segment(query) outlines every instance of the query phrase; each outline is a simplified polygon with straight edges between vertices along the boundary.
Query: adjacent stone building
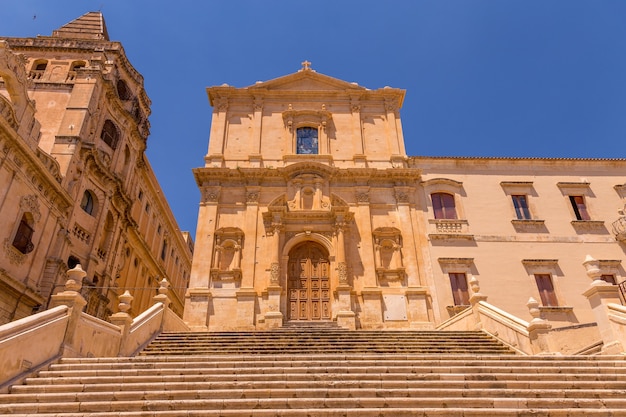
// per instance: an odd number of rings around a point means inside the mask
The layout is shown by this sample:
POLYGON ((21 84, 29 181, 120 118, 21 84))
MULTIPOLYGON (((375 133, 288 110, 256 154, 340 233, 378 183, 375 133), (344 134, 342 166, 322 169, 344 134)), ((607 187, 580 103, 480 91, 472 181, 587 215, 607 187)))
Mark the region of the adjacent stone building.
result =
POLYGON ((184 296, 190 272, 193 243, 188 234, 181 234, 145 155, 146 143, 149 133, 150 101, 143 87, 143 78, 129 62, 120 43, 110 41, 102 14, 92 11, 53 32, 52 36, 38 36, 34 38, 0 38, 0 245, 0 324, 23 317, 47 306, 51 297, 66 280, 65 271, 79 262, 87 273, 82 292, 88 302, 85 312, 104 318, 117 309, 117 296, 127 289, 134 295, 133 312, 138 314, 150 305, 159 281, 165 277, 170 280, 173 310, 182 316, 184 296))
POLYGON ((206 89, 214 112, 205 166, 193 171, 201 192, 196 249, 183 317, 194 330, 266 329, 285 325, 333 322, 350 329, 432 329, 467 307, 476 279, 490 303, 515 316, 531 320, 527 305, 530 296, 540 301, 542 314, 555 328, 594 325, 588 301, 582 294, 590 282, 582 264, 588 254, 599 260, 605 280, 620 283, 625 275, 622 263, 624 251, 618 211, 626 198, 626 161, 522 158, 407 157, 399 113, 406 91, 388 87, 372 90, 315 72, 306 61, 298 72, 240 89, 226 85, 206 89))

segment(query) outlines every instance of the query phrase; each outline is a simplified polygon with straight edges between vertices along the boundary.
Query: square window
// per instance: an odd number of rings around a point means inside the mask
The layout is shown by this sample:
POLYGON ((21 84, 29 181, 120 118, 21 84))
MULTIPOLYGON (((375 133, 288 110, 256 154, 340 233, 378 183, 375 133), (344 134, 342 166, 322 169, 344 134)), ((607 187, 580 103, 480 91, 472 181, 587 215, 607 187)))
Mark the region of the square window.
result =
POLYGON ((592 220, 587 210, 585 202, 584 196, 580 195, 569 195, 569 199, 573 209, 576 219, 584 221, 587 220, 592 220))
POLYGON ((311 127, 301 127, 296 130, 296 154, 319 154, 318 143, 318 129, 311 127))
POLYGON ((527 196, 525 195, 511 195, 516 214, 518 220, 531 220, 531 217, 528 205, 527 196))
POLYGON ((554 307, 558 306, 558 302, 556 296, 552 279, 550 274, 534 274, 536 282, 539 292, 543 307, 554 307))
POLYGON ((454 303, 455 306, 460 306, 469 305, 469 297, 468 286, 466 277, 466 273, 449 273, 449 275, 454 303))

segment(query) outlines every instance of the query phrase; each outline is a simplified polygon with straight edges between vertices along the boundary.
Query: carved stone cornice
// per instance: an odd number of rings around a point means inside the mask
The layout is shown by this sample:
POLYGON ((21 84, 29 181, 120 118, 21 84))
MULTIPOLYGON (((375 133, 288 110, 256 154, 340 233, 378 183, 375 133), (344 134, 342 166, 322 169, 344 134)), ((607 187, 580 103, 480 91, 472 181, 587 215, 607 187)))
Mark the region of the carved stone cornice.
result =
POLYGON ((70 52, 73 54, 82 53, 89 57, 94 55, 94 51, 101 51, 106 54, 109 61, 111 61, 114 55, 116 64, 127 73, 136 82, 143 85, 143 77, 130 63, 120 42, 114 41, 64 38, 48 37, 24 38, 8 38, 2 38, 7 41, 13 50, 22 52, 24 51, 46 49, 51 52, 70 52))
POLYGON ((23 140, 14 139, 0 134, 0 148, 7 158, 13 162, 16 170, 39 191, 41 196, 48 200, 51 204, 57 207, 61 212, 65 212, 73 203, 73 199, 61 185, 56 177, 51 171, 54 165, 50 160, 47 165, 37 156, 36 152, 42 152, 38 150, 34 153, 23 140))

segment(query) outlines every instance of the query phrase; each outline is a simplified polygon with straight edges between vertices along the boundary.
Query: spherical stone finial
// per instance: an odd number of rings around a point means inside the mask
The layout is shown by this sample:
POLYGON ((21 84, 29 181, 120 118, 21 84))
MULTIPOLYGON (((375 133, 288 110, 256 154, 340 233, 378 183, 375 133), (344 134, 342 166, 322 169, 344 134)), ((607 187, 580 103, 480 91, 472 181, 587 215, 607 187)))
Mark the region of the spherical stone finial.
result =
POLYGON ((471 288, 474 293, 479 293, 480 291, 480 285, 478 279, 474 276, 473 275, 469 282, 471 288))
POLYGON ((65 284, 65 291, 74 291, 78 292, 82 287, 82 282, 83 278, 87 275, 86 273, 82 268, 80 264, 77 264, 75 267, 67 271, 68 278, 65 284))
POLYGON ((118 297, 120 302, 118 306, 120 312, 125 313, 131 308, 131 303, 134 298, 127 289, 123 294, 118 297))
POLYGON ((161 295, 167 295, 167 294, 169 290, 169 285, 170 285, 167 279, 165 277, 159 282, 159 286, 158 293, 161 295))
POLYGON ((587 255, 583 263, 584 268, 585 267, 588 277, 595 281, 593 281, 592 285, 605 285, 606 283, 601 279, 602 273, 599 266, 600 265, 599 261, 595 259, 591 256, 587 255))
POLYGON ((533 320, 536 319, 540 319, 540 314, 541 314, 538 301, 532 297, 530 297, 526 305, 527 305, 530 314, 533 318, 533 320))

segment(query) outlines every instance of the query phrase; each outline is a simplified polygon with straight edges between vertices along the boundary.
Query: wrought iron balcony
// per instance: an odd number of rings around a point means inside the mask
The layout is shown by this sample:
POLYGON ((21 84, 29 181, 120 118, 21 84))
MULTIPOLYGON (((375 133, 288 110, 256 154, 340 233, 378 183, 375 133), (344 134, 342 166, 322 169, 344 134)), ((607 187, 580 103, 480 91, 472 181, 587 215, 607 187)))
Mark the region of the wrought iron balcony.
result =
POLYGON ((615 236, 616 240, 620 241, 621 242, 626 243, 626 216, 622 216, 612 223, 613 232, 615 236))

